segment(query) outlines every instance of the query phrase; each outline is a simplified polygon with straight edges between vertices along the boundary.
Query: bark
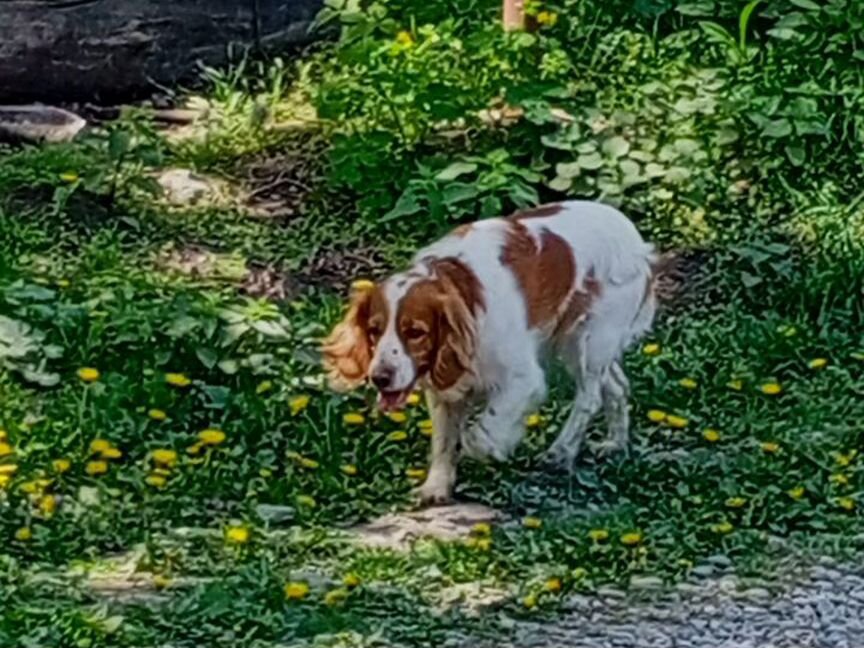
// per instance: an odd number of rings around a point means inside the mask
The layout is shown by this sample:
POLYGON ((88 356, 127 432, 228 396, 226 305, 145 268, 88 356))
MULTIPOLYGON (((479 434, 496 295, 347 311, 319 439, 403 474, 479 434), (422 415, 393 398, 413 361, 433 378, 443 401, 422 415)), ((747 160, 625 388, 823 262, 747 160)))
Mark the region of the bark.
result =
POLYGON ((301 44, 309 41, 308 27, 321 5, 322 0, 0 0, 0 104, 35 102, 57 103, 75 101, 107 102, 127 100, 151 92, 159 85, 169 85, 195 77, 199 60, 212 66, 225 62, 230 47, 263 45, 276 47, 301 44))

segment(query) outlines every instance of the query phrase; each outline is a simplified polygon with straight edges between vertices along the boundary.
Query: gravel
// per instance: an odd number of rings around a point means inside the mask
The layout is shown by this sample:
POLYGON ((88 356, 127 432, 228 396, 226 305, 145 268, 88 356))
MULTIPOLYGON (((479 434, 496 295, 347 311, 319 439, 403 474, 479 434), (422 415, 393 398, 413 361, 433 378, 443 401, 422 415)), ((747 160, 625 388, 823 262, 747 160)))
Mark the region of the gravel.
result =
POLYGON ((563 616, 554 621, 520 622, 513 627, 510 642, 496 642, 496 648, 859 648, 864 647, 864 568, 856 566, 821 565, 794 579, 775 582, 741 582, 728 575, 720 579, 701 578, 696 582, 649 596, 647 592, 630 592, 624 598, 618 590, 602 590, 595 596, 575 595, 565 602, 563 616))

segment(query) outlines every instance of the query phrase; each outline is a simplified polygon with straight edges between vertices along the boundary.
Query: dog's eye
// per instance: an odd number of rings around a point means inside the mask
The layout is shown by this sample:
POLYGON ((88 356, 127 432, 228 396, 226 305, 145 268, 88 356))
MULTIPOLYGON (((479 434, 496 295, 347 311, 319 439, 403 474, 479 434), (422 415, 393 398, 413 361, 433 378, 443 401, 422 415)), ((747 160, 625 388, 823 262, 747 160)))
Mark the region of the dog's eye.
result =
POLYGON ((410 327, 405 330, 405 335, 408 340, 418 340, 426 335, 426 330, 416 327, 410 327))

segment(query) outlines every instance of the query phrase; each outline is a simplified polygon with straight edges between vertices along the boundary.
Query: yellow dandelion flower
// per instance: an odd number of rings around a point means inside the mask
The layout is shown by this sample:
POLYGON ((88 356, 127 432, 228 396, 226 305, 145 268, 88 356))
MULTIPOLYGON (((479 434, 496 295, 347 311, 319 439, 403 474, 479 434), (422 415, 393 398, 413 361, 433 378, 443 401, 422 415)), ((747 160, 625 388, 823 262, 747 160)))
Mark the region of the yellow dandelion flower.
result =
POLYGON ((421 400, 421 395, 413 391, 406 399, 406 404, 410 406, 415 406, 419 404, 421 400))
POLYGON ((344 586, 348 588, 354 588, 359 587, 362 581, 359 576, 352 572, 345 575, 342 581, 344 586))
POLYGON ((172 449, 155 449, 151 454, 153 461, 158 464, 170 467, 174 466, 178 460, 178 456, 176 451, 172 449))
POLYGON ((199 454, 203 446, 203 443, 196 443, 191 445, 186 448, 186 452, 191 455, 195 455, 199 454))
POLYGON ((542 416, 538 413, 533 413, 525 417, 524 423, 527 429, 539 427, 542 423, 542 416))
POLYGON ((667 419, 667 413, 661 410, 657 409, 652 409, 647 412, 647 418, 652 422, 657 423, 661 423, 667 419))
POLYGON ((319 462, 313 459, 305 457, 300 458, 300 464, 305 468, 312 470, 316 469, 320 466, 319 462))
POLYGON ((658 355, 661 351, 661 346, 657 343, 647 343, 642 348, 642 353, 647 356, 651 356, 658 355))
POLYGON ((228 543, 235 544, 246 544, 249 540, 251 535, 249 529, 244 526, 229 526, 225 531, 225 538, 228 543))
POLYGON ((760 446, 763 452, 770 454, 776 454, 780 449, 780 445, 775 442, 764 442, 760 444, 760 446))
POLYGON ((225 441, 226 435, 223 431, 215 428, 208 428, 200 432, 199 432, 197 436, 201 444, 206 445, 218 445, 225 441))
POLYGON ((592 529, 587 533, 590 539, 595 542, 603 542, 609 538, 609 531, 605 529, 596 528, 598 529, 592 529))
POLYGON ((794 500, 799 500, 803 498, 806 492, 805 488, 802 486, 797 486, 787 491, 787 495, 794 500))
POLYGON ((92 454, 100 454, 113 447, 111 442, 105 439, 99 438, 92 440, 89 447, 92 454))
POLYGON ((99 380, 100 376, 100 373, 98 369, 90 367, 83 367, 77 370, 78 377, 84 382, 91 383, 99 380))
POLYGON ((410 468, 405 471, 406 476, 412 479, 419 480, 425 479, 427 473, 425 469, 419 468, 410 468))
POLYGON ((543 521, 537 517, 529 516, 524 518, 522 522, 524 527, 530 529, 539 529, 542 527, 543 521))
POLYGON ((50 480, 41 480, 37 479, 22 483, 20 487, 21 491, 27 494, 34 494, 40 492, 50 484, 50 480))
POLYGON ((489 536, 492 531, 491 525, 485 522, 479 522, 472 525, 471 533, 478 536, 489 536))
POLYGON ((317 504, 316 500, 312 496, 306 495, 299 495, 295 498, 298 505, 308 508, 314 508, 317 504))
POLYGON ((167 414, 164 410, 153 408, 148 410, 148 417, 156 421, 163 421, 167 419, 167 414))
POLYGON ((550 27, 554 26, 557 22, 558 18, 558 14, 554 12, 546 11, 541 11, 537 14, 536 19, 538 24, 550 27))
POLYGON ((678 384, 682 387, 689 390, 695 390, 698 386, 698 382, 694 378, 690 377, 686 377, 679 380, 678 384))
POLYGON ((808 362, 808 366, 810 369, 817 370, 824 368, 828 364, 828 360, 825 358, 819 357, 821 358, 814 358, 808 362))
POLYGON ((157 574, 153 576, 152 583, 155 589, 161 590, 167 589, 171 585, 172 581, 169 577, 161 574, 157 574))
POLYGON ((11 481, 11 476, 7 474, 0 474, 0 490, 5 489, 11 481))
POLYGON ((352 282, 351 287, 352 290, 361 292, 366 291, 373 289, 375 285, 373 281, 366 279, 359 279, 352 282))
POLYGON ((739 379, 734 379, 727 382, 727 387, 735 391, 741 391, 743 388, 743 381, 739 379))
POLYGON ((17 472, 18 468, 17 464, 0 464, 0 475, 11 475, 17 472))
POLYGON ((19 541, 24 542, 31 540, 33 536, 32 531, 29 527, 20 527, 15 533, 15 539, 19 541))
POLYGON ((87 463, 85 467, 85 471, 87 474, 92 476, 104 474, 108 471, 108 465, 106 461, 103 461, 91 461, 87 463))
POLYGON ((4 457, 13 454, 14 448, 9 444, 4 442, 0 442, 0 457, 4 457))
POLYGON ((674 415, 668 415, 666 418, 666 424, 670 427, 678 429, 682 429, 688 426, 689 422, 687 418, 674 415))
POLYGON ((842 486, 848 485, 850 479, 844 474, 840 473, 836 473, 829 476, 829 482, 842 486))
POLYGON ((403 423, 407 421, 407 415, 403 412, 391 412, 386 415, 390 420, 396 423, 403 423))
POLYGON ((522 599, 522 605, 527 609, 532 609, 536 607, 538 602, 537 596, 533 594, 529 594, 522 599))
POLYGON ((191 384, 191 380, 183 373, 170 372, 165 374, 165 381, 170 385, 181 388, 187 387, 191 384))
POLYGON ((0 442, 3 442, 7 440, 8 436, 6 430, 2 428, 0 428, 0 442))
POLYGON ((734 530, 734 526, 728 521, 723 521, 725 522, 718 523, 711 526, 711 530, 715 533, 723 535, 729 534, 734 530))
POLYGON ((847 511, 853 511, 857 506, 856 502, 853 498, 849 497, 843 497, 836 500, 839 507, 847 511))
POLYGON ((710 443, 716 443, 721 439, 720 434, 717 430, 709 428, 710 429, 705 429, 702 433, 703 438, 710 443))
POLYGON ((365 421, 365 416, 359 413, 346 413, 343 417, 343 422, 347 425, 362 425, 365 421))
POLYGON ((772 382, 762 384, 759 388, 762 393, 768 395, 779 395, 782 391, 782 386, 778 383, 772 382))
POLYGON ((410 47, 414 45, 414 40, 410 32, 404 30, 399 32, 396 36, 396 42, 404 47, 410 47))
POLYGON ((111 447, 101 451, 100 456, 104 459, 117 459, 122 458, 123 454, 121 450, 115 447, 111 447))
POLYGON ((38 505, 38 509, 44 516, 49 517, 55 512, 57 505, 57 500, 55 496, 51 494, 47 494, 40 498, 38 505))
POLYGON ((833 456, 838 466, 844 467, 848 467, 853 461, 856 457, 858 453, 856 449, 852 449, 847 453, 833 453, 833 456))
POLYGON ((340 604, 348 598, 349 592, 343 588, 337 588, 325 593, 324 600, 325 605, 332 607, 340 604))
POLYGON ((288 582, 284 588, 285 599, 298 601, 304 599, 309 593, 310 589, 308 584, 304 582, 288 582))
POLYGON ((59 279, 56 281, 56 285, 61 288, 68 288, 71 284, 71 282, 67 279, 59 279))
POLYGON ((418 428, 420 432, 423 436, 431 437, 433 433, 433 423, 431 419, 426 419, 418 422, 418 428))
POLYGON ((271 391, 273 387, 272 381, 268 380, 264 380, 256 386, 256 394, 260 395, 265 393, 271 391))
POLYGON ((486 552, 490 550, 492 546, 492 542, 491 538, 485 537, 480 538, 476 538, 476 542, 474 543, 474 547, 479 551, 486 552))
POLYGON ((165 486, 167 482, 167 478, 162 475, 153 473, 145 477, 145 483, 150 486, 157 488, 161 488, 165 486))
POLYGON ((299 395, 289 399, 289 405, 292 415, 296 415, 306 409, 310 402, 311 398, 309 395, 299 395))
POLYGON ((643 536, 641 532, 636 531, 623 534, 620 538, 621 543, 627 546, 634 546, 640 544, 643 540, 643 536))
POLYGON ((76 183, 79 179, 79 175, 74 172, 65 172, 60 174, 59 173, 59 177, 63 182, 70 183, 76 183))
POLYGON ((341 466, 341 470, 345 475, 350 476, 354 476, 358 474, 358 470, 356 466, 352 464, 346 464, 341 466))
POLYGON ((404 441, 408 438, 408 434, 405 431, 400 430, 389 433, 386 438, 391 441, 398 442, 404 441))
POLYGON ((562 582, 560 578, 554 577, 547 580, 544 585, 544 588, 547 592, 556 593, 560 592, 562 588, 562 582))
POLYGON ((725 501, 725 505, 730 508, 741 508, 745 506, 747 502, 746 498, 740 497, 730 497, 725 501))

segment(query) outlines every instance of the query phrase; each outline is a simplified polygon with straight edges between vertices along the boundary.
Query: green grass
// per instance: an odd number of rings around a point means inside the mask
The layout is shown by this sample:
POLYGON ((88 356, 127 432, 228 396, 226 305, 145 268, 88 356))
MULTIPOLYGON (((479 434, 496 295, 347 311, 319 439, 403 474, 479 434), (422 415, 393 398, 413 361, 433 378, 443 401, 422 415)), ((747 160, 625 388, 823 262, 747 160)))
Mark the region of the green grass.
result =
MULTIPOLYGON (((742 93, 770 91, 762 73, 792 59, 805 70, 810 61, 752 34, 764 52, 744 61, 715 45, 694 53, 690 19, 664 14, 652 30, 620 8, 589 20, 571 3, 561 3, 556 30, 512 55, 486 23, 491 3, 478 3, 464 22, 446 23, 435 8, 391 4, 397 22, 366 35, 368 48, 350 48, 349 34, 332 50, 309 55, 295 75, 277 63, 209 77, 215 110, 202 136, 167 143, 138 116, 110 126, 130 139, 98 133, 81 144, 0 152, 0 416, 6 447, 0 447, 0 642, 87 646, 201 645, 306 646, 430 645, 504 635, 512 617, 555 617, 565 595, 648 575, 674 583, 711 555, 725 554, 743 574, 764 574, 790 553, 861 558, 864 496, 862 285, 864 265, 854 139, 835 143, 831 168, 818 157, 828 145, 805 134, 795 141, 809 152, 803 169, 784 163, 787 153, 755 118, 734 146, 709 144, 739 107, 733 92, 716 91, 717 110, 670 124, 658 106, 693 97, 693 74, 705 69, 742 93), (385 512, 409 508, 428 447, 421 404, 397 422, 374 412, 371 393, 336 396, 321 387, 315 344, 341 312, 340 289, 359 268, 399 264, 420 244, 492 205, 512 209, 523 197, 516 184, 549 199, 577 193, 621 203, 650 237, 665 246, 700 246, 706 260, 679 301, 663 313, 650 339, 659 353, 634 348, 625 361, 633 386, 633 449, 629 458, 601 463, 588 452, 572 476, 546 475, 534 460, 562 424, 572 387, 555 367, 550 398, 513 461, 497 467, 464 462, 457 496, 499 507, 511 520, 467 541, 421 541, 407 552, 357 548, 344 529, 385 512), (532 120, 492 131, 472 122, 460 144, 420 138, 450 105, 413 103, 400 112, 404 96, 369 94, 346 80, 364 55, 363 69, 391 92, 388 74, 414 74, 430 61, 395 59, 391 41, 413 11, 436 27, 442 40, 463 39, 472 56, 436 59, 459 91, 481 93, 459 101, 484 104, 501 78, 470 76, 478 60, 506 62, 508 91, 524 99, 532 120), (147 192, 150 171, 168 165, 189 165, 240 181, 252 156, 284 155, 287 150, 310 172, 300 215, 288 220, 256 220, 232 204, 173 209, 147 192), (627 136, 701 141, 687 182, 618 187, 619 157, 562 191, 560 167, 610 137, 581 128, 601 114, 619 110, 640 115, 619 125, 627 136), (553 127, 531 101, 533 46, 550 66, 564 43, 607 39, 632 45, 614 50, 620 70, 582 46, 567 67, 546 78, 579 125, 571 142, 547 147, 553 127), (296 280, 291 298, 279 303, 241 295, 237 273, 250 263, 272 264, 296 280), (104 597, 85 574, 110 571, 117 555, 132 561, 146 581, 158 581, 143 600, 104 597), (170 271, 162 260, 168 245, 202 247, 227 256, 226 267, 202 278, 170 271), (311 100, 331 121, 288 135, 273 124, 310 113, 311 100), (422 210, 386 223, 378 219, 410 188, 422 210), (119 450, 103 474, 87 474, 96 438, 119 450), (437 212, 431 208, 460 182, 475 196, 437 212), (456 183, 433 177, 455 159, 466 163, 456 183), (197 435, 206 428, 224 431, 225 441, 201 448, 197 435), (311 591, 302 601, 286 600, 284 586, 308 582, 311 591), (176 450, 177 464, 158 466, 153 450, 176 450), (324 257, 333 259, 325 285, 313 280, 324 257), (652 409, 678 418, 677 427, 648 419, 652 409), (83 367, 99 369, 99 380, 85 383, 77 373, 83 367), (600 93, 571 88, 573 71, 600 93), (227 529, 248 529, 248 541, 231 543, 227 529), (355 103, 334 109, 334 87, 355 103), (183 373, 189 385, 170 385, 167 373, 183 373), (522 525, 525 515, 541 519, 541 529, 522 525), (328 606, 326 595, 336 589, 345 599, 328 606), (378 113, 382 95, 398 108, 378 113), (552 578, 561 579, 562 592, 546 591, 552 578), (348 590, 342 580, 350 574, 361 584, 348 590), (360 424, 346 423, 345 414, 362 414, 360 424), (265 513, 279 505, 278 522, 265 513), (501 160, 502 142, 514 153, 501 160)), ((416 86, 434 92, 434 79, 415 78, 416 86)), ((836 107, 839 123, 853 111, 836 107)))

